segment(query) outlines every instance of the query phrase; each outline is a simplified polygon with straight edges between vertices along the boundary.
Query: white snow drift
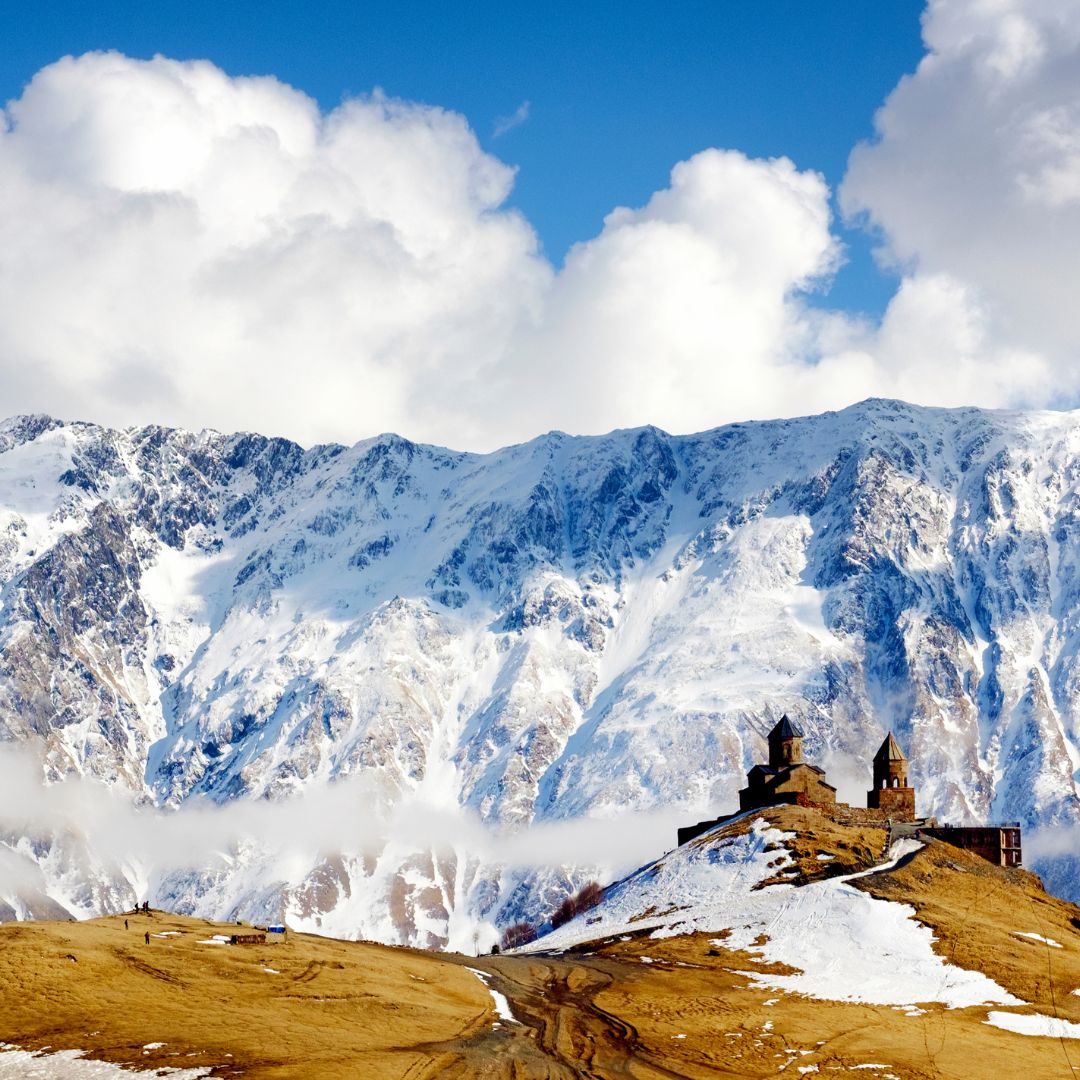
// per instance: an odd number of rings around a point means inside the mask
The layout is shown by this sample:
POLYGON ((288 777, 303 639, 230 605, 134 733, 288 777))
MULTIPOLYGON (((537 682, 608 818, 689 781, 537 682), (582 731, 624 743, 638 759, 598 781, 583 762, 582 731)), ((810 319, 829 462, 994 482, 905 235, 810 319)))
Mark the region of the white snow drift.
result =
POLYGON ((916 921, 911 906, 876 899, 846 883, 855 877, 889 868, 922 845, 915 841, 898 841, 886 862, 873 870, 798 887, 778 884, 759 889, 753 887, 791 863, 782 845, 789 836, 758 818, 742 836, 711 840, 707 837, 678 849, 619 883, 597 907, 518 951, 524 953, 561 949, 610 936, 648 930, 654 938, 694 932, 729 932, 716 944, 757 954, 769 963, 781 963, 800 970, 792 975, 747 974, 753 984, 829 1000, 900 1006, 936 1001, 956 1009, 985 1003, 1024 1004, 984 975, 949 964, 933 951, 933 933, 916 921))

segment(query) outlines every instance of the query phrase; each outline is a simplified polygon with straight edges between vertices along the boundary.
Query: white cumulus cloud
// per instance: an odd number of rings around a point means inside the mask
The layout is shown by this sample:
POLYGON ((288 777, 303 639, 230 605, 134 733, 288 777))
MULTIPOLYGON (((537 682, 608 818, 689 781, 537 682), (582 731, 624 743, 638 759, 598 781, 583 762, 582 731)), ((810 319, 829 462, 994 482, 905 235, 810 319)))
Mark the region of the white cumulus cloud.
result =
POLYGON ((828 187, 818 174, 798 171, 789 160, 754 161, 735 151, 707 150, 673 168, 670 187, 656 193, 643 209, 615 209, 597 238, 574 246, 549 290, 541 324, 517 342, 517 362, 497 394, 512 404, 511 431, 553 426, 575 431, 596 431, 648 423, 679 431, 708 428, 720 421, 773 410, 785 395, 781 385, 791 364, 800 365, 815 335, 813 321, 798 295, 830 275, 839 253, 829 227, 828 187))
MULTIPOLYGON (((879 138, 855 150, 840 194, 844 211, 881 229, 884 259, 902 267, 909 278, 893 305, 905 304, 905 290, 925 289, 927 281, 949 281, 955 299, 945 306, 968 314, 944 316, 970 322, 969 332, 953 326, 975 349, 960 347, 971 359, 959 385, 978 379, 981 364, 989 376, 979 399, 991 404, 1074 403, 1080 387, 1080 309, 1074 301, 1080 242, 1080 3, 1075 0, 931 0, 922 21, 927 53, 915 73, 900 82, 875 118, 879 138)), ((934 350, 934 342, 916 334, 911 343, 924 353, 934 350)))
POLYGON ((303 438, 352 437, 392 427, 424 430, 439 387, 447 404, 467 399, 472 381, 501 358, 518 324, 532 315, 552 275, 527 221, 501 207, 512 185, 513 171, 481 150, 463 118, 447 111, 372 95, 322 115, 311 99, 271 78, 230 78, 211 64, 132 60, 115 54, 91 54, 45 67, 7 109, 0 151, 0 397, 12 406, 125 424, 150 420, 283 431, 303 438))
POLYGON ((305 442, 354 439, 389 429, 455 447, 483 449, 555 428, 587 433, 648 422, 681 432, 735 420, 836 408, 869 395, 900 396, 930 404, 1035 405, 1075 400, 1080 386, 1080 310, 1072 303, 1080 215, 1080 0, 932 0, 923 23, 928 55, 881 107, 875 141, 856 149, 841 194, 844 213, 881 231, 884 258, 902 269, 902 283, 878 325, 815 304, 842 260, 825 179, 785 159, 754 160, 734 150, 708 149, 674 166, 669 184, 640 207, 614 209, 597 236, 573 246, 560 270, 544 257, 529 221, 508 205, 515 171, 483 149, 461 115, 372 93, 324 114, 308 96, 272 78, 233 78, 211 64, 94 53, 48 65, 4 111, 0 132, 0 381, 4 413, 35 410, 115 424, 159 422, 286 434, 305 442))

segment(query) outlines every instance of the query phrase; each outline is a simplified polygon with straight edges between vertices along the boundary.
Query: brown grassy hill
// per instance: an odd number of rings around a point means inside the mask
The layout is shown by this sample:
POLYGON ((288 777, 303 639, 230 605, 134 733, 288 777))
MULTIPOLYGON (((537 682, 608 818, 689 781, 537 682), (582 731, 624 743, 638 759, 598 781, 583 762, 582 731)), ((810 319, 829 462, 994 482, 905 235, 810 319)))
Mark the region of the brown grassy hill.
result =
MULTIPOLYGON (((986 1024, 987 1006, 951 1009, 929 1002, 915 1009, 827 1001, 753 985, 755 974, 784 972, 752 952, 725 948, 722 932, 655 938, 646 930, 590 942, 567 954, 472 958, 295 935, 283 946, 201 945, 211 934, 235 929, 157 913, 149 916, 105 918, 82 923, 37 923, 0 926, 0 1039, 28 1047, 79 1048, 106 1060, 149 1066, 205 1064, 216 1076, 334 1078, 535 1077, 851 1077, 1034 1080, 1080 1076, 1080 1040, 1021 1035, 986 1024), (517 1022, 499 1020, 489 991, 467 967, 481 969, 508 999, 517 1022)), ((851 882, 873 896, 911 905, 936 936, 935 950, 958 966, 982 971, 1028 1004, 1008 1011, 1080 1019, 1080 910, 1046 895, 1032 874, 999 869, 959 850, 931 843, 896 868, 851 882)), ((843 827, 804 810, 784 807, 767 816, 795 838, 786 841, 793 865, 776 864, 778 880, 799 883, 871 866, 883 856, 881 831, 843 827)), ((745 821, 731 825, 727 834, 748 828, 745 821)))
POLYGON ((219 1076, 399 1077, 431 1056, 425 1045, 461 1039, 492 1024, 491 996, 472 973, 433 954, 292 934, 286 944, 259 946, 206 945, 199 942, 238 929, 156 912, 146 915, 119 916, 78 923, 25 923, 0 926, 0 1037, 20 1046, 83 1049, 99 1059, 143 1065, 214 1065, 219 1076), (149 1043, 165 1044, 145 1054, 143 1047, 149 1043))
MULTIPOLYGON (((1043 1012, 1080 1023, 1080 996, 1073 992, 1080 987, 1080 908, 1047 894, 1036 875, 1020 869, 1007 869, 990 864, 974 854, 928 839, 924 850, 889 873, 864 877, 854 884, 876 897, 907 903, 915 908, 918 920, 935 931, 937 952, 961 967, 984 971, 1003 987, 1043 1012)), ((1080 1042, 1075 1057, 1080 1066, 1080 1042)))
MULTIPOLYGON (((867 1076, 954 1080, 1047 1080, 1080 1077, 1080 1040, 1017 1034, 987 1025, 988 1007, 953 1009, 927 1002, 916 1009, 833 1002, 751 987, 753 973, 784 972, 751 953, 729 950, 717 943, 724 935, 698 934, 657 939, 644 932, 604 939, 578 948, 581 980, 600 969, 610 977, 595 993, 592 1004, 634 1030, 636 1056, 683 1077, 867 1076)), ((936 936, 935 951, 954 965, 982 972, 1029 1005, 1007 1009, 1080 1022, 1080 908, 1046 894, 1033 873, 996 867, 967 852, 928 839, 924 848, 892 870, 855 879, 851 884, 873 896, 910 905, 936 936)), ((883 858, 881 830, 841 826, 811 810, 784 806, 762 815, 795 837, 786 843, 794 863, 769 880, 799 883, 864 870, 883 858)), ((745 831, 750 823, 743 820, 693 843, 707 844, 745 831)))

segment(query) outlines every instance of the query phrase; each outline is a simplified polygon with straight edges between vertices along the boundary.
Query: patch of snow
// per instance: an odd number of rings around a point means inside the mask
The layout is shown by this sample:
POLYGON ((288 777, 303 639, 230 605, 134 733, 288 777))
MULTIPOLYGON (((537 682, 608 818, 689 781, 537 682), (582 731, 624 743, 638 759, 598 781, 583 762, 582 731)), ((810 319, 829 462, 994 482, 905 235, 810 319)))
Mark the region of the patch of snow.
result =
POLYGON ((1059 1038, 1080 1039, 1080 1024, 1070 1022, 1041 1014, 1021 1014, 998 1011, 991 1011, 984 1023, 1019 1034, 1059 1038))
POLYGON ((816 855, 816 859, 823 862, 828 861, 833 861, 836 856, 832 854, 824 853, 819 853, 816 855))
POLYGON ((488 973, 476 969, 466 968, 478 977, 488 990, 492 997, 496 1014, 503 1020, 513 1023, 519 1023, 514 1016, 505 996, 490 986, 488 973))
POLYGON ((167 1044, 163 1042, 152 1042, 147 1044, 144 1044, 143 1049, 146 1050, 150 1050, 159 1049, 167 1044))
POLYGON ((1042 936, 1036 933, 1030 932, 1013 932, 1016 937, 1026 938, 1040 942, 1052 947, 1061 949, 1063 946, 1054 940, 1042 936))
POLYGON ((280 974, 279 970, 267 967, 265 967, 262 969, 265 973, 272 974, 280 974))
MULTIPOLYGON (((88 1058, 79 1049, 48 1053, 44 1051, 34 1052, 22 1050, 0 1042, 0 1080, 109 1080, 113 1078, 131 1080, 132 1071, 117 1065, 88 1058)), ((194 1080, 211 1075, 210 1067, 180 1068, 175 1069, 163 1067, 154 1070, 152 1075, 178 1080, 194 1080)), ((164 1044, 149 1044, 156 1047, 164 1044)))
POLYGON ((221 945, 230 943, 230 937, 226 935, 214 935, 213 938, 200 940, 196 943, 210 945, 221 945))
POLYGON ((729 935, 715 943, 799 970, 786 976, 743 971, 756 987, 798 992, 817 999, 907 1006, 939 1001, 952 1009, 981 1004, 1024 1004, 986 976, 948 963, 933 951, 934 933, 916 921, 913 907, 874 898, 849 884, 852 880, 890 868, 923 845, 908 838, 893 845, 888 862, 864 871, 802 886, 781 885, 753 888, 776 873, 777 849, 790 837, 758 817, 745 834, 682 847, 611 887, 602 903, 590 912, 588 923, 580 916, 517 952, 558 951, 630 929, 651 930, 654 938, 728 929, 729 935), (641 918, 650 909, 658 914, 641 918))

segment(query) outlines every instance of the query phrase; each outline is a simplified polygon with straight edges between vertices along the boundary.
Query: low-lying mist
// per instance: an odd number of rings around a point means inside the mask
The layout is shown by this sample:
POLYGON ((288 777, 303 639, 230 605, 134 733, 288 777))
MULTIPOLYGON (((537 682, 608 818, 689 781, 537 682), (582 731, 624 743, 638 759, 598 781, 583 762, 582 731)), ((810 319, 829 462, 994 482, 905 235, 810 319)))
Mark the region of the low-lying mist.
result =
MULTIPOLYGON (((676 827, 687 822, 687 812, 674 809, 642 813, 620 813, 617 817, 556 820, 512 827, 488 823, 466 807, 430 803, 421 796, 407 795, 391 801, 375 779, 359 776, 319 785, 282 801, 239 800, 223 805, 196 797, 177 809, 135 804, 130 795, 93 780, 78 777, 45 784, 38 759, 29 749, 0 748, 0 834, 16 848, 40 838, 65 834, 83 842, 97 860, 120 867, 137 867, 139 879, 151 880, 178 869, 204 870, 229 865, 238 850, 254 845, 266 856, 260 860, 266 874, 288 881, 303 875, 323 854, 377 854, 391 845, 402 851, 463 852, 485 862, 511 868, 590 867, 618 877, 674 847, 676 827)), ((41 884, 38 868, 0 843, 0 894, 41 884)))

